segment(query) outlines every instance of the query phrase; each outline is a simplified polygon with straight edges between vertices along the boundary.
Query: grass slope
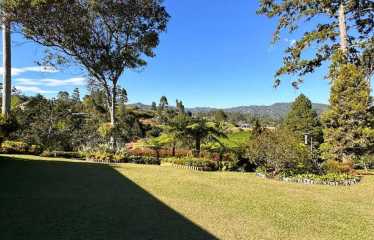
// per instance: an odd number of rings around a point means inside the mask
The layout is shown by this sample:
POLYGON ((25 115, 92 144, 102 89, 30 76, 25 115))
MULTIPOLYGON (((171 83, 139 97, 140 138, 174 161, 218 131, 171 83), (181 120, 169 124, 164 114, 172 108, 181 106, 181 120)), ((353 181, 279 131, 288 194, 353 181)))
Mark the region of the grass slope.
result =
POLYGON ((0 239, 167 239, 374 239, 374 176, 365 177, 361 184, 351 187, 310 186, 284 183, 257 178, 253 174, 231 173, 204 173, 166 167, 124 164, 116 167, 58 160, 47 161, 41 158, 21 157, 30 159, 0 159, 0 239))

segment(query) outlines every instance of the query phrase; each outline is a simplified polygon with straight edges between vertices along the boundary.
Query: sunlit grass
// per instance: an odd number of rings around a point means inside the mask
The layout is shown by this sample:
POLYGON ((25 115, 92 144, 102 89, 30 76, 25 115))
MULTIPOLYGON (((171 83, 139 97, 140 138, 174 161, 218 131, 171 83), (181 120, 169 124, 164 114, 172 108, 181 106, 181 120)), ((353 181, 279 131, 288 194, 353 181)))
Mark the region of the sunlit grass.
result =
MULTIPOLYGON (((361 184, 349 187, 335 187, 315 185, 301 185, 261 179, 250 173, 213 173, 197 172, 169 167, 124 164, 111 166, 125 178, 129 179, 142 189, 182 215, 190 221, 220 239, 374 239, 373 231, 374 227, 374 176, 365 176, 361 184)), ((117 188, 118 193, 126 190, 117 188)), ((70 206, 60 206, 65 209, 70 206)), ((41 161, 42 157, 35 160, 41 161)))

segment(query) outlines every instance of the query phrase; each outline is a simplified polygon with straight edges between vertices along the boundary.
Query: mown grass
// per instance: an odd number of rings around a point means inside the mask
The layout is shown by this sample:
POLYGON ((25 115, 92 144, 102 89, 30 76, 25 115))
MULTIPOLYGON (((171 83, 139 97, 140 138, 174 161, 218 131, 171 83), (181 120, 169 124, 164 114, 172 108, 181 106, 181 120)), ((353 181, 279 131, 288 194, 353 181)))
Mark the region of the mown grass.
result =
POLYGON ((35 160, 14 159, 0 160, 0 239, 374 239, 374 176, 366 176, 359 185, 348 187, 311 186, 285 183, 258 178, 253 174, 233 173, 212 173, 196 172, 168 167, 131 165, 107 166, 59 160, 47 161, 39 157, 35 160))
POLYGON ((249 131, 239 131, 241 132, 236 132, 228 134, 227 138, 221 138, 219 139, 221 143, 227 147, 232 148, 237 148, 246 144, 251 136, 251 132, 249 131))

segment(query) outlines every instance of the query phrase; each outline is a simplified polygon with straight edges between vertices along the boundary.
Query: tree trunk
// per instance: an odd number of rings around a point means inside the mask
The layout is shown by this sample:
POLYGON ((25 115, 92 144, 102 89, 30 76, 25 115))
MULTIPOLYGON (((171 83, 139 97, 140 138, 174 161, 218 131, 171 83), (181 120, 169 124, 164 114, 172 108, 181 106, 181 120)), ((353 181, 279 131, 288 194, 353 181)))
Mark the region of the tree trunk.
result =
MULTIPOLYGON (((111 97, 112 97, 110 103, 110 111, 109 109, 110 115, 111 125, 113 129, 116 125, 116 117, 115 119, 116 111, 116 87, 117 86, 113 85, 111 97)), ((116 141, 115 137, 112 131, 112 135, 110 138, 110 144, 112 149, 114 149, 116 145, 116 141)))
POLYGON ((6 20, 5 19, 2 28, 3 26, 3 88, 2 109, 2 113, 6 118, 9 115, 11 107, 11 41, 10 26, 10 22, 6 20))
POLYGON ((343 1, 340 5, 338 13, 339 15, 339 23, 340 41, 340 47, 344 54, 347 54, 348 52, 348 40, 346 23, 345 10, 344 4, 343 1))
POLYGON ((195 157, 199 157, 200 156, 201 148, 201 140, 200 138, 196 138, 195 141, 195 157))
POLYGON ((175 157, 176 153, 176 144, 174 141, 172 149, 172 156, 175 157))

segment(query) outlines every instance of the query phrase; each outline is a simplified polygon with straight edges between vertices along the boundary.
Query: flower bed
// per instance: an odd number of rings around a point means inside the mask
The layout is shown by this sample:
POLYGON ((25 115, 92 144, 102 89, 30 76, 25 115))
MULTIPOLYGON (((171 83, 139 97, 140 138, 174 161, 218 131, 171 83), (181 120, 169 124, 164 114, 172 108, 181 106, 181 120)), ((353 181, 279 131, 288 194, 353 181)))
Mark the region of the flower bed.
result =
POLYGON ((329 173, 324 175, 308 174, 302 174, 293 176, 285 177, 280 176, 276 177, 270 177, 262 173, 257 172, 256 175, 260 177, 272 179, 277 179, 282 181, 294 183, 298 183, 310 185, 316 184, 320 185, 341 186, 348 186, 352 185, 357 184, 361 181, 361 177, 347 174, 343 174, 329 173))
POLYGON ((108 151, 98 150, 96 151, 90 151, 85 153, 86 159, 88 161, 90 161, 100 163, 131 163, 135 164, 156 165, 160 165, 160 160, 154 157, 141 156, 137 156, 129 155, 125 152, 121 151, 116 152, 116 153, 108 151))
POLYGON ((205 171, 216 171, 218 170, 218 166, 217 162, 210 160, 203 159, 197 158, 191 158, 188 157, 184 158, 166 158, 162 160, 162 164, 165 165, 171 165, 171 166, 187 168, 192 170, 205 171))
POLYGON ((39 156, 46 157, 58 157, 72 159, 81 159, 85 157, 80 153, 78 152, 74 152, 56 151, 45 151, 39 156))

